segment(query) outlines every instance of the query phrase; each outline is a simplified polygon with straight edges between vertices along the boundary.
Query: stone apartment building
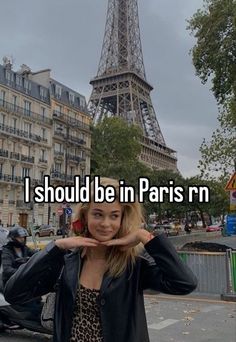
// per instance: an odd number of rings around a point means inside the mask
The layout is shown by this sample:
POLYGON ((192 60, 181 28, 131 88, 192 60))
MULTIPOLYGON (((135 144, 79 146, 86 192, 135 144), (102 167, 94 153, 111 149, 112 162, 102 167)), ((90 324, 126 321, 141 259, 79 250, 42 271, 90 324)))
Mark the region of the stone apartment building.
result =
MULTIPOLYGON (((60 214, 63 205, 58 203, 45 203, 37 204, 32 201, 28 203, 24 203, 24 177, 30 176, 32 188, 43 183, 44 175, 50 175, 51 185, 73 185, 73 176, 78 175, 82 177, 90 172, 91 133, 90 129, 91 119, 88 113, 86 101, 84 96, 51 78, 49 69, 33 72, 26 65, 22 65, 20 71, 16 72, 12 71, 12 65, 9 59, 5 58, 2 66, 0 64, 0 218, 5 226, 15 224, 27 227, 33 223, 42 224, 51 223, 56 226, 61 226, 67 218, 60 214)), ((72 211, 75 206, 71 205, 72 211)))

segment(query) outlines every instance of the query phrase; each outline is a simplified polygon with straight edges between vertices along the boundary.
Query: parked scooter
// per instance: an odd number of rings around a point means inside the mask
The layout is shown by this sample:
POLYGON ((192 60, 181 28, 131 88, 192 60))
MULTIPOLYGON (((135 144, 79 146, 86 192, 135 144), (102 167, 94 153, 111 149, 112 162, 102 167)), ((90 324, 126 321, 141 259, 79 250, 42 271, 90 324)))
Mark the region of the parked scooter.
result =
POLYGON ((2 274, 0 270, 0 332, 10 330, 27 329, 31 331, 51 335, 52 333, 53 332, 48 330, 43 327, 42 326, 40 321, 30 320, 31 313, 26 311, 17 311, 14 305, 9 304, 5 299, 3 295, 2 274))

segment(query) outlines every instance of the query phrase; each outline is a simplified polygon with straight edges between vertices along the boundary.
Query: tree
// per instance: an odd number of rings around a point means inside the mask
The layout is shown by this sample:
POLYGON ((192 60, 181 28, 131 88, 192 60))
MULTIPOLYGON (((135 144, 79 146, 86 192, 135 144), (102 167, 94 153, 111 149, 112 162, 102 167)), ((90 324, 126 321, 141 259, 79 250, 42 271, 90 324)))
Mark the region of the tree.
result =
POLYGON ((188 22, 188 28, 197 40, 196 44, 192 50, 192 58, 197 74, 204 84, 210 79, 213 85, 212 90, 219 106, 219 120, 220 128, 213 133, 210 143, 204 140, 200 150, 202 154, 202 160, 200 164, 200 168, 203 174, 206 174, 205 170, 214 171, 221 171, 224 173, 230 173, 234 164, 234 160, 236 153, 236 145, 235 141, 236 127, 236 0, 204 0, 204 5, 203 9, 199 9, 188 22))
POLYGON ((210 190, 210 201, 205 203, 199 203, 197 195, 192 203, 190 203, 186 200, 185 204, 186 206, 186 211, 191 213, 195 212, 200 215, 203 226, 204 228, 206 225, 206 221, 205 219, 206 213, 211 223, 211 216, 217 217, 219 216, 223 217, 226 213, 228 211, 229 203, 228 195, 224 189, 224 185, 222 182, 213 180, 205 180, 198 176, 194 176, 185 180, 185 184, 186 188, 189 186, 207 186, 210 190))
MULTIPOLYGON (((171 218, 180 218, 184 217, 185 209, 185 203, 170 203, 165 199, 164 203, 157 202, 159 203, 151 203, 146 199, 144 205, 145 209, 148 214, 153 214, 153 213, 157 214, 159 222, 166 217, 171 218)), ((183 178, 180 174, 175 172, 171 170, 153 170, 149 176, 150 180, 150 186, 169 186, 169 180, 173 180, 175 186, 183 186, 184 182, 183 178)))
POLYGON ((92 147, 91 170, 92 175, 98 175, 117 178, 118 179, 124 179, 129 184, 135 185, 138 177, 148 175, 149 169, 144 164, 139 161, 139 156, 141 152, 141 131, 139 127, 135 125, 129 125, 122 118, 116 117, 109 117, 111 118, 106 118, 92 129, 92 147))

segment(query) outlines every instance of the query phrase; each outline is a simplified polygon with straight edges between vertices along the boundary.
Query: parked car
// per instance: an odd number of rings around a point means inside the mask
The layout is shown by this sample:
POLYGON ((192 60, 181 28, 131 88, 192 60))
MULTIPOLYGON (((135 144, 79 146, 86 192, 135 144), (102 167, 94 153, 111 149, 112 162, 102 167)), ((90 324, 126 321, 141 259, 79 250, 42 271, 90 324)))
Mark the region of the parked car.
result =
POLYGON ((153 233, 154 235, 158 235, 162 233, 163 233, 167 235, 167 233, 165 225, 161 224, 156 224, 155 227, 154 231, 153 229, 153 233))
POLYGON ((53 236, 56 234, 56 228, 51 225, 41 224, 43 225, 37 226, 34 228, 34 233, 36 237, 53 236))
POLYGON ((171 224, 166 224, 165 223, 164 228, 166 231, 166 235, 169 236, 175 236, 179 235, 179 234, 181 230, 181 226, 179 224, 169 223, 171 224))
POLYGON ((206 228, 206 232, 210 232, 219 231, 223 230, 224 226, 223 224, 213 224, 215 225, 211 225, 206 228))

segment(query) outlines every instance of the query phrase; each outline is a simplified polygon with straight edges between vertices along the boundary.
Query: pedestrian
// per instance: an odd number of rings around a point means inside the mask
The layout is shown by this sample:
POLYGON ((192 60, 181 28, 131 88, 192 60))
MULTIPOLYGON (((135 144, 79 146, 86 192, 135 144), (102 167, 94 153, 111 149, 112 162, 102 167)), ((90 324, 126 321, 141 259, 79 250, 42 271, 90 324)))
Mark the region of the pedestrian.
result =
POLYGON ((75 236, 50 242, 45 249, 35 255, 10 278, 5 287, 5 298, 11 303, 18 303, 52 291, 62 270, 62 272, 56 293, 56 301, 54 321, 54 342, 145 342, 149 341, 144 305, 143 290, 149 289, 175 295, 183 295, 192 292, 196 287, 197 281, 190 269, 182 262, 170 241, 162 234, 155 237, 144 229, 139 228, 143 221, 142 209, 140 204, 137 200, 133 203, 119 203, 119 181, 107 178, 100 178, 100 183, 104 188, 109 185, 114 187, 116 191, 116 200, 112 203, 94 203, 93 183, 91 183, 91 202, 79 204, 76 214, 75 220, 80 220, 83 224, 84 229, 80 236, 75 236))

